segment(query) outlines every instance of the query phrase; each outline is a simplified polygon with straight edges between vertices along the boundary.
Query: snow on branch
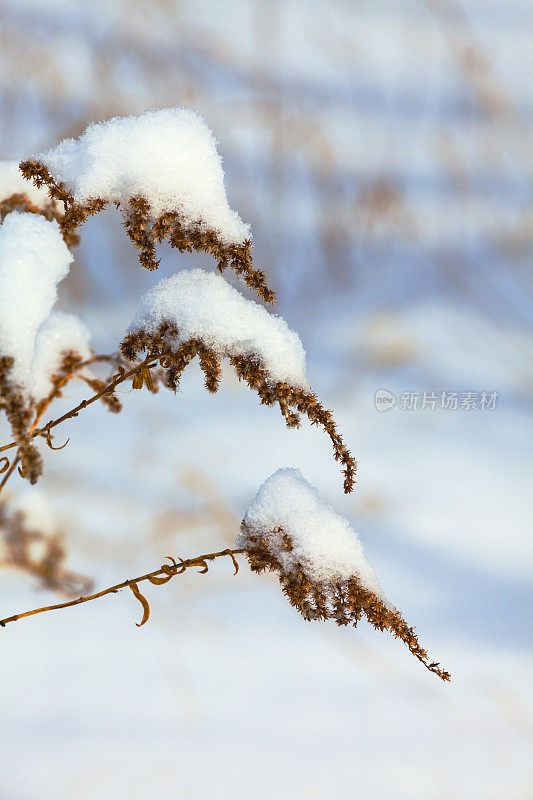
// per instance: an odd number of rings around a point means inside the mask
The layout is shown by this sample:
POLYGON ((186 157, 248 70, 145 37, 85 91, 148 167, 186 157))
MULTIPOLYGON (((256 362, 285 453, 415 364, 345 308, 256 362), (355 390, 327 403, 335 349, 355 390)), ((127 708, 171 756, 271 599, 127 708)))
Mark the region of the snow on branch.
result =
POLYGON ((320 498, 318 491, 307 482, 297 469, 281 469, 268 478, 260 488, 245 516, 233 547, 245 550, 252 570, 258 572, 269 570, 277 573, 284 595, 306 620, 334 619, 339 626, 356 625, 364 614, 371 625, 382 631, 386 630, 401 639, 426 668, 447 682, 450 674, 439 667, 437 662, 430 662, 427 653, 420 645, 413 629, 409 627, 398 610, 386 600, 372 566, 366 559, 359 539, 348 523, 320 498))
POLYGON ((61 224, 64 233, 72 233, 87 217, 100 211, 109 201, 121 208, 127 233, 140 252, 140 262, 146 269, 156 269, 160 263, 156 259, 156 243, 166 239, 180 251, 198 250, 210 253, 216 258, 221 272, 229 266, 267 301, 273 301, 276 295, 266 286, 264 273, 253 267, 248 226, 229 205, 226 197, 221 157, 217 150, 216 140, 204 119, 192 110, 181 108, 149 110, 139 116, 119 117, 90 125, 78 139, 69 139, 21 164, 21 171, 26 178, 32 178, 37 186, 48 185, 51 197, 63 201, 66 211, 61 224))
POLYGON ((90 332, 86 327, 75 315, 54 311, 41 326, 36 336, 34 356, 32 363, 31 385, 30 390, 32 397, 40 400, 50 394, 53 389, 53 378, 60 370, 66 353, 75 353, 80 360, 88 360, 92 354, 89 346, 90 332))
POLYGON ((244 517, 244 529, 237 538, 236 547, 248 549, 252 543, 250 537, 259 535, 262 546, 279 562, 284 572, 290 573, 300 570, 311 582, 330 583, 347 580, 355 574, 364 588, 383 598, 383 594, 373 568, 366 559, 359 539, 346 520, 342 518, 322 500, 317 490, 308 483, 297 469, 285 468, 277 471, 262 484, 244 517), (287 547, 284 537, 290 537, 291 547, 287 547))
MULTIPOLYGON (((259 305, 244 298, 219 276, 196 269, 182 272, 161 281, 142 298, 140 307, 121 346, 122 355, 133 361, 143 352, 158 360, 165 371, 164 381, 169 388, 176 390, 183 371, 193 358, 198 355, 207 390, 217 392, 221 376, 220 359, 227 357, 239 376, 258 393, 264 405, 278 404, 288 427, 300 427, 299 413, 305 413, 311 422, 322 426, 332 441, 335 459, 344 466, 344 490, 349 493, 354 486, 356 464, 337 431, 331 412, 323 408, 316 395, 308 390, 305 377, 305 355, 299 336, 290 329, 282 318, 270 314, 259 305)), ((142 378, 136 388, 142 388, 142 378)))
POLYGON ((78 139, 66 139, 53 148, 34 157, 49 169, 56 179, 64 183, 71 192, 76 203, 83 204, 97 197, 126 206, 131 197, 143 195, 149 204, 152 213, 156 218, 167 212, 178 211, 186 231, 200 224, 216 231, 225 244, 240 244, 249 234, 249 228, 229 206, 226 198, 221 157, 217 151, 216 141, 205 120, 192 110, 181 108, 168 108, 148 111, 138 116, 120 117, 89 125, 78 139))

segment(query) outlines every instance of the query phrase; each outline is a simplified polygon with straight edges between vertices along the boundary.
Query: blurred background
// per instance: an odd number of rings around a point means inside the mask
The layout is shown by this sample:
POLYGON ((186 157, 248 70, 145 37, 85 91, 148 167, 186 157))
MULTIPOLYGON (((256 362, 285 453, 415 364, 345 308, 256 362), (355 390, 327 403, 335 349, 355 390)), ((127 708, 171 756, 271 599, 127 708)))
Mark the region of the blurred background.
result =
MULTIPOLYGON (((388 596, 417 630, 423 646, 453 674, 450 686, 426 672, 401 644, 363 624, 356 630, 304 621, 285 603, 275 580, 216 562, 206 576, 188 575, 163 587, 149 587, 152 619, 138 630, 139 604, 128 592, 10 626, 0 636, 0 800, 144 798, 364 798, 370 800, 531 799, 531 535, 532 360, 531 181, 531 5, 525 0, 155 0, 2 0, 0 7, 0 159, 23 159, 83 130, 88 123, 153 107, 184 105, 203 113, 221 144, 229 203, 252 225, 255 263, 266 270, 279 297, 278 311, 300 334, 308 354, 309 382, 337 418, 360 468, 356 490, 345 497, 327 438, 317 429, 286 430, 277 410, 265 408, 227 369, 218 396, 207 395, 197 366, 189 367, 178 394, 123 393, 124 411, 116 418, 95 407, 61 429, 72 441, 61 453, 48 452, 40 488, 63 535, 68 568, 91 577, 98 588, 157 567, 167 553, 185 557, 228 547, 260 482, 281 466, 297 466, 358 532, 388 596), (393 395, 396 404, 384 413, 374 400, 380 389, 393 395), (441 394, 457 393, 457 408, 442 408, 441 394)), ((97 352, 112 352, 125 332, 140 294, 162 276, 192 265, 216 269, 209 257, 180 255, 163 245, 160 273, 142 272, 117 213, 109 209, 84 225, 74 267, 60 287, 60 308, 78 313, 90 328, 97 352)), ((0 573, 0 616, 55 601, 58 595, 4 559, 0 573)), ((17 477, 10 484, 10 502, 23 503, 27 485, 17 477)), ((85 396, 75 386, 59 411, 85 396)))

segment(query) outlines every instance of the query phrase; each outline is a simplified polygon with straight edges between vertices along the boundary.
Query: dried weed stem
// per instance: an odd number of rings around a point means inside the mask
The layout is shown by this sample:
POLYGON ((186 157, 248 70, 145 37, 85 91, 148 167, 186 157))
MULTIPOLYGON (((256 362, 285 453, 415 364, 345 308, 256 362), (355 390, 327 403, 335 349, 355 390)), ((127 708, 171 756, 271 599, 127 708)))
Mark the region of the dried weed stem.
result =
POLYGON ((228 548, 222 551, 202 555, 177 562, 171 557, 167 557, 171 561, 170 565, 164 564, 158 569, 135 578, 129 579, 90 595, 80 597, 70 601, 42 607, 8 617, 0 620, 0 627, 4 627, 9 623, 44 612, 66 608, 94 600, 109 594, 116 593, 122 589, 129 587, 143 607, 143 616, 141 622, 136 624, 140 627, 148 620, 150 613, 150 608, 147 600, 138 589, 138 584, 144 581, 148 581, 155 585, 161 585, 167 583, 171 578, 184 572, 189 568, 195 566, 200 567, 199 574, 205 574, 208 570, 208 562, 220 557, 229 556, 232 560, 237 574, 239 567, 234 555, 245 552, 241 550, 232 550, 228 548))
MULTIPOLYGON (((53 445, 51 431, 62 422, 78 416, 79 412, 98 400, 102 401, 111 412, 121 411, 121 404, 115 393, 116 387, 139 372, 149 373, 152 356, 148 355, 144 361, 127 370, 122 366, 120 356, 99 355, 85 361, 71 354, 66 354, 61 373, 54 377, 53 388, 49 395, 37 405, 35 418, 31 426, 28 419, 29 410, 24 404, 19 393, 14 392, 5 376, 9 372, 10 364, 2 371, 0 363, 0 387, 9 411, 12 405, 16 412, 7 413, 16 436, 15 440, 0 447, 0 454, 17 446, 17 454, 10 463, 7 456, 0 457, 0 462, 4 462, 0 472, 5 473, 0 485, 0 494, 17 465, 21 477, 26 477, 34 484, 42 473, 42 461, 39 451, 31 442, 35 437, 43 437, 50 449, 56 450, 64 448, 69 440, 59 447, 53 445), (41 427, 36 427, 44 412, 54 399, 61 396, 61 390, 67 382, 76 376, 85 381, 96 392, 93 396, 82 401, 74 408, 41 427), (98 361, 114 363, 119 369, 108 383, 79 374, 83 368, 98 361)), ((150 380, 152 391, 156 391, 156 382, 150 380)), ((9 359, 0 359, 1 362, 9 362, 9 359)))

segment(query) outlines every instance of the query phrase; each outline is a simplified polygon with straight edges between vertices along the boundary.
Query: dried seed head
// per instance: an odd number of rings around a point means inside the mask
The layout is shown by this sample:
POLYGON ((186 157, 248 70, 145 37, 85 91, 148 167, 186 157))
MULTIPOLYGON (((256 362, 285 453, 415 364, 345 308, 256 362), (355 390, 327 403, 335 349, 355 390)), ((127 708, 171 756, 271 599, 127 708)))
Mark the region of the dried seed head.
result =
POLYGON ((267 542, 269 537, 277 536, 286 549, 292 550, 293 544, 290 536, 279 528, 271 532, 267 538, 262 531, 251 529, 243 520, 241 527, 240 547, 245 542, 246 554, 251 570, 258 573, 267 570, 277 573, 284 594, 295 609, 307 620, 322 620, 333 619, 340 626, 352 625, 356 627, 363 614, 373 627, 381 631, 388 631, 405 643, 411 652, 429 670, 445 681, 451 680, 449 673, 441 668, 437 662, 429 662, 428 654, 420 645, 413 628, 409 627, 398 610, 390 606, 378 595, 364 586, 357 574, 343 581, 327 582, 313 580, 306 571, 305 565, 296 563, 289 569, 282 565, 267 542))
POLYGON ((39 206, 31 202, 27 195, 23 194, 14 194, 0 201, 0 223, 2 223, 7 215, 14 211, 22 213, 30 213, 39 215, 50 221, 54 219, 58 221, 62 235, 66 245, 70 248, 80 243, 80 237, 75 233, 62 227, 63 213, 59 208, 56 200, 51 198, 49 203, 39 206))
POLYGON ((0 406, 5 412, 12 429, 14 437, 17 442, 22 440, 28 429, 31 424, 32 414, 32 408, 31 404, 23 395, 19 388, 10 380, 10 374, 14 363, 14 359, 10 357, 4 356, 0 358, 0 406))
POLYGON ((65 242, 69 245, 80 241, 75 231, 88 217, 98 213, 105 207, 108 202, 97 197, 84 204, 76 204, 73 195, 63 183, 55 181, 47 167, 34 160, 29 160, 20 163, 19 168, 24 178, 31 179, 38 188, 46 184, 51 201, 59 201, 63 203, 64 212, 57 217, 58 223, 65 242))
POLYGON ((305 414, 311 423, 320 425, 329 436, 333 446, 334 457, 343 467, 345 493, 351 492, 355 484, 356 463, 337 431, 332 412, 325 409, 314 394, 281 381, 275 382, 268 378, 259 356, 245 357, 223 352, 215 352, 202 341, 194 338, 180 343, 177 327, 169 322, 163 322, 154 334, 141 329, 127 334, 119 348, 125 358, 134 361, 142 353, 146 352, 159 361, 164 373, 163 381, 168 388, 176 390, 185 367, 198 355, 205 378, 206 388, 211 392, 216 392, 220 381, 220 357, 228 357, 239 378, 244 380, 259 396, 263 405, 278 404, 288 427, 299 427, 300 421, 299 413, 305 414))
MULTIPOLYGON (((253 266, 251 241, 247 239, 237 244, 226 244, 215 230, 209 228, 201 221, 191 226, 176 212, 167 212, 157 216, 152 215, 148 201, 142 195, 130 198, 129 203, 123 210, 124 226, 129 237, 139 252, 139 260, 143 268, 156 271, 160 262, 156 258, 156 243, 166 240, 181 252, 205 252, 214 256, 221 274, 229 266, 237 275, 266 302, 275 302, 276 294, 267 287, 265 273, 253 266)), ((110 201, 105 198, 94 198, 83 204, 76 203, 72 194, 65 184, 55 180, 46 166, 32 159, 19 164, 24 177, 32 180, 37 187, 47 185, 51 200, 63 201, 65 212, 58 220, 63 236, 72 237, 77 229, 89 216, 99 213, 110 201)))

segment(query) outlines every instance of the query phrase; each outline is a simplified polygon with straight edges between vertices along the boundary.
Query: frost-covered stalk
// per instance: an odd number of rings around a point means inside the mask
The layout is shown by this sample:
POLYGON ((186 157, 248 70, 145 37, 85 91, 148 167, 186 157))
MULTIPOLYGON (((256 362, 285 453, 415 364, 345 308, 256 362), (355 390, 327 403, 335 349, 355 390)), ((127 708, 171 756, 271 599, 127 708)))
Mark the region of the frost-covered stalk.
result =
MULTIPOLYGON (((11 162, 0 168, 0 352, 0 399, 13 430, 14 440, 0 448, 0 492, 19 463, 19 473, 34 483, 42 472, 42 459, 34 441, 42 437, 53 450, 52 431, 66 419, 71 419, 100 399, 112 412, 121 410, 115 389, 130 379, 134 388, 156 392, 160 383, 175 392, 185 367, 197 356, 209 391, 217 392, 221 377, 221 360, 225 358, 265 405, 278 405, 288 427, 299 427, 301 414, 324 429, 332 442, 334 457, 343 467, 345 493, 354 488, 356 464, 338 432, 331 411, 325 409, 306 382, 304 349, 298 335, 280 318, 242 295, 221 277, 228 266, 265 301, 273 302, 276 294, 267 286, 265 274, 253 266, 249 227, 228 205, 216 141, 204 120, 191 110, 177 108, 149 111, 144 114, 90 125, 77 140, 70 139, 21 163, 18 177, 11 162), (110 202, 121 211, 125 230, 138 251, 142 267, 157 270, 156 245, 165 239, 180 252, 194 250, 214 256, 220 275, 198 269, 180 272, 154 285, 144 296, 116 354, 98 357, 88 348, 89 333, 77 318, 53 310, 58 286, 74 260, 69 249, 79 241, 78 229, 88 216, 98 213, 110 202), (81 378, 94 393, 67 412, 42 424, 42 417, 70 379, 81 378), (105 380, 88 370, 101 362, 111 364, 112 372, 105 380), (1 455, 16 447, 15 456, 1 455)), ((129 587, 144 609, 141 625, 148 621, 150 606, 137 584, 146 581, 159 586, 194 565, 207 573, 209 561, 228 555, 238 572, 237 554, 245 553, 254 573, 267 569, 277 572, 285 594, 306 620, 334 619, 339 625, 356 624, 363 614, 376 629, 392 631, 428 669, 447 681, 449 677, 424 651, 398 611, 386 599, 353 529, 319 498, 318 494, 296 470, 280 470, 264 483, 246 515, 233 549, 162 565, 159 569, 87 596, 7 617, 1 625, 43 612, 84 603, 129 587)), ((3 513, 0 528, 19 532, 10 542, 23 541, 28 519, 3 513)))
POLYGON ((220 360, 227 357, 240 377, 258 393, 262 403, 268 405, 278 404, 288 427, 300 427, 299 412, 306 414, 311 422, 322 426, 332 441, 335 458, 344 466, 344 488, 347 493, 352 490, 355 477, 355 462, 337 432, 331 412, 325 410, 316 397, 307 387, 305 372, 305 353, 299 337, 282 318, 269 314, 264 308, 244 298, 219 276, 195 268, 161 281, 142 298, 139 309, 121 346, 121 353, 132 361, 144 352, 157 355, 164 370, 164 384, 176 391, 182 372, 197 354, 204 374, 206 388, 213 393, 217 391, 221 375, 220 360))

